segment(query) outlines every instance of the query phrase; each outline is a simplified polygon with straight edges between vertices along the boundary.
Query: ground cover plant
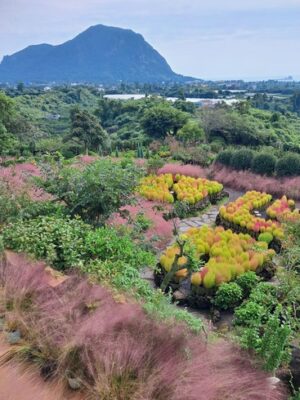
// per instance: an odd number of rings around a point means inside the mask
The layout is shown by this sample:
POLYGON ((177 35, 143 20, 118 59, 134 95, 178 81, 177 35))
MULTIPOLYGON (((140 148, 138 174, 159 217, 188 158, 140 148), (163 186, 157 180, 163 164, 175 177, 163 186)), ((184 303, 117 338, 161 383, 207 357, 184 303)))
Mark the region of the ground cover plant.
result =
POLYGON ((108 399, 168 399, 173 400, 185 398, 190 400, 203 399, 216 400, 221 396, 237 399, 284 399, 284 390, 279 386, 275 387, 268 382, 268 375, 254 368, 249 358, 229 344, 221 341, 210 344, 186 331, 181 325, 173 326, 163 323, 159 324, 145 315, 141 308, 129 301, 121 302, 113 297, 107 289, 90 283, 85 279, 74 275, 58 286, 50 287, 47 283, 42 265, 21 265, 11 264, 2 260, 0 267, 1 297, 1 309, 5 316, 5 328, 7 332, 18 330, 21 334, 20 346, 13 347, 2 359, 2 363, 17 359, 23 361, 36 363, 45 378, 62 380, 70 385, 76 383, 86 398, 93 399, 103 398, 108 399), (212 373, 218 384, 211 384, 212 373), (199 376, 199 368, 204 370, 199 376))

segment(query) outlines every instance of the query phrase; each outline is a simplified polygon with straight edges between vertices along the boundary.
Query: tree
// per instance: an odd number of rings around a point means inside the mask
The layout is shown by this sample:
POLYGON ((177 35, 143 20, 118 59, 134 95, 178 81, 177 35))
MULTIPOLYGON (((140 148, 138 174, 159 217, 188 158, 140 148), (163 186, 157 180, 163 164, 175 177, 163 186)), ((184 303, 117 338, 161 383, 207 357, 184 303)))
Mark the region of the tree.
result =
POLYGON ((169 134, 176 135, 179 129, 183 127, 188 120, 188 114, 176 109, 168 104, 162 104, 164 103, 153 106, 145 111, 141 121, 144 129, 147 134, 152 137, 161 139, 165 138, 169 134))
POLYGON ((294 112, 300 113, 300 91, 298 91, 294 93, 292 97, 292 107, 294 112))
POLYGON ((88 153, 88 149, 97 150, 101 146, 102 148, 106 148, 108 144, 108 136, 105 130, 101 126, 96 117, 85 110, 81 110, 79 107, 75 107, 70 111, 71 123, 71 133, 67 136, 66 140, 74 139, 77 138, 83 145, 85 153, 88 153))
POLYGON ((177 134, 178 138, 182 140, 187 143, 194 144, 196 144, 203 141, 205 137, 205 134, 203 129, 200 125, 198 121, 190 119, 178 132, 177 134))
POLYGON ((65 203, 71 216, 79 215, 84 220, 95 225, 102 223, 114 212, 118 211, 120 207, 130 203, 133 193, 137 186, 141 173, 141 171, 134 165, 129 164, 124 167, 119 163, 114 162, 110 160, 101 160, 87 166, 83 171, 77 168, 71 167, 66 167, 62 169, 59 164, 53 167, 46 166, 44 180, 40 180, 40 184, 43 188, 56 197, 57 201, 65 203))
POLYGON ((0 155, 6 154, 15 149, 17 145, 17 141, 10 132, 10 126, 12 122, 14 114, 14 102, 7 96, 2 92, 0 92, 0 155))
POLYGON ((24 89, 24 83, 23 82, 19 82, 17 85, 17 90, 19 93, 23 93, 24 89))

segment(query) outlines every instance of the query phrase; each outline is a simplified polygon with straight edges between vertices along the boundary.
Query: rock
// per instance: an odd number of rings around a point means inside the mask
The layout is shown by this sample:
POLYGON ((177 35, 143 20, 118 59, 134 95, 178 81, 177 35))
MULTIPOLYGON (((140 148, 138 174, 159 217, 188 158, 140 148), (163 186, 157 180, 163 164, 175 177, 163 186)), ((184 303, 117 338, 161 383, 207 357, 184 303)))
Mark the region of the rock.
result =
POLYGON ((280 382, 280 379, 274 376, 272 377, 267 378, 268 381, 272 388, 273 386, 275 389, 276 385, 280 382))
POLYGON ((173 294, 173 297, 174 301, 179 302, 183 302, 187 300, 187 295, 181 291, 180 290, 176 290, 173 294))
POLYGON ((70 388, 70 389, 75 390, 79 390, 81 387, 81 383, 79 379, 75 378, 68 378, 68 384, 70 388))
POLYGON ((141 278, 147 280, 152 280, 150 281, 154 280, 154 274, 152 269, 150 268, 144 268, 141 272, 140 274, 141 278))
POLYGON ((9 332, 7 336, 7 341, 8 339, 9 344, 13 345, 18 344, 21 340, 21 334, 19 330, 15 330, 17 331, 9 332))
POLYGON ((300 387, 300 348, 295 346, 292 346, 292 356, 290 364, 290 369, 292 376, 292 381, 295 388, 297 391, 300 387))
POLYGON ((221 317, 221 316, 220 312, 216 309, 213 309, 211 312, 211 319, 214 324, 220 321, 221 317))

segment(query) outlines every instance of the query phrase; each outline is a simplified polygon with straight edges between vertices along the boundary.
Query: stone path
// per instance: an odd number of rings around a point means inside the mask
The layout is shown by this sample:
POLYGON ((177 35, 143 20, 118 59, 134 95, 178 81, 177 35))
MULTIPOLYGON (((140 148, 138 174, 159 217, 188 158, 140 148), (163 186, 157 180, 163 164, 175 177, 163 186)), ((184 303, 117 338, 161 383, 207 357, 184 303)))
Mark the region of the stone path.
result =
POLYGON ((219 211, 219 206, 213 206, 209 208, 209 210, 202 214, 197 217, 194 217, 181 220, 179 224, 179 232, 182 233, 193 227, 199 228, 204 225, 208 225, 212 226, 214 224, 219 211))
MULTIPOLYGON (((189 218, 181 220, 179 226, 179 233, 183 233, 192 227, 200 227, 204 225, 208 225, 211 226, 215 224, 216 217, 218 214, 220 205, 211 206, 207 212, 206 210, 203 214, 196 217, 189 218)), ((244 192, 233 190, 225 187, 225 190, 229 196, 226 203, 234 201, 239 197, 243 195, 244 192)))

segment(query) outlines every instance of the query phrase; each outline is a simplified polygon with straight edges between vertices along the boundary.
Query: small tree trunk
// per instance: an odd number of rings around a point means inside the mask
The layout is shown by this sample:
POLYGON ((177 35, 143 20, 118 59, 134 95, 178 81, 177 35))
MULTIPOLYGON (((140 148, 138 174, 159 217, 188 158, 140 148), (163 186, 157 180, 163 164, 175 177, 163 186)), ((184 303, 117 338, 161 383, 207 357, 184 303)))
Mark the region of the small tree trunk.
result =
POLYGON ((171 282, 175 275, 180 269, 178 265, 178 259, 183 256, 184 244, 186 244, 178 241, 177 242, 178 244, 180 249, 180 253, 175 255, 175 259, 170 271, 166 274, 160 287, 163 292, 166 290, 170 282, 171 282))

